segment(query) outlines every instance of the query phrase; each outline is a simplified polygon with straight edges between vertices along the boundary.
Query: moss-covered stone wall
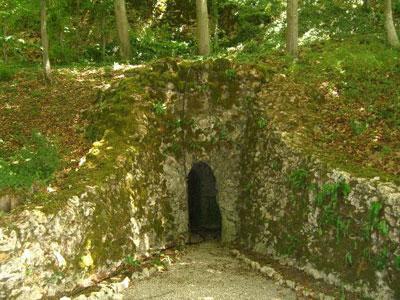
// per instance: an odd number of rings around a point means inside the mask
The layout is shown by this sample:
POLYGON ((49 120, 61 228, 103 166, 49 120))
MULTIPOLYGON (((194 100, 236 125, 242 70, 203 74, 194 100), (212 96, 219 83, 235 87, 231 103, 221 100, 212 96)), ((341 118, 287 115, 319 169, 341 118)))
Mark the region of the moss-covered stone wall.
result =
POLYGON ((226 60, 194 62, 166 60, 125 72, 123 79, 98 96, 96 108, 88 116, 90 123, 86 133, 93 141, 93 147, 81 161, 80 167, 66 180, 64 189, 46 197, 39 204, 27 206, 0 220, 0 297, 31 299, 51 296, 79 285, 86 285, 118 267, 127 256, 139 258, 156 250, 188 241, 188 208, 186 178, 193 164, 202 161, 210 166, 216 178, 219 206, 222 218, 222 241, 265 255, 272 255, 313 275, 349 289, 357 286, 366 294, 394 298, 399 286, 400 250, 400 189, 395 185, 355 177, 343 172, 330 169, 312 156, 306 155, 292 143, 293 138, 285 132, 279 132, 268 123, 267 109, 257 94, 268 82, 267 75, 254 66, 233 64, 226 60))
POLYGON ((377 299, 396 299, 400 297, 400 230, 400 188, 392 183, 382 183, 379 178, 369 179, 355 177, 348 173, 331 168, 311 155, 305 154, 300 147, 295 145, 289 133, 276 131, 273 127, 259 122, 260 118, 268 118, 261 101, 253 106, 253 111, 246 130, 244 148, 242 152, 243 175, 241 183, 241 200, 239 210, 241 223, 239 236, 240 246, 259 254, 272 255, 283 263, 292 265, 309 273, 318 279, 322 279, 341 288, 359 292, 365 296, 377 299))
POLYGON ((111 272, 128 256, 139 258, 156 250, 188 241, 188 209, 186 185, 186 178, 194 162, 204 161, 212 168, 217 178, 219 195, 218 200, 222 216, 222 236, 225 243, 236 239, 238 220, 236 202, 239 195, 240 161, 240 152, 246 115, 244 104, 248 91, 246 82, 260 75, 249 76, 243 71, 233 69, 228 61, 220 60, 212 63, 164 61, 148 67, 136 68, 123 74, 126 78, 99 95, 96 107, 88 116, 90 123, 86 133, 93 141, 93 147, 81 161, 80 167, 65 181, 65 189, 44 197, 39 205, 32 204, 1 219, 0 236, 0 297, 31 299, 51 296, 79 285, 87 285, 101 274, 111 272))

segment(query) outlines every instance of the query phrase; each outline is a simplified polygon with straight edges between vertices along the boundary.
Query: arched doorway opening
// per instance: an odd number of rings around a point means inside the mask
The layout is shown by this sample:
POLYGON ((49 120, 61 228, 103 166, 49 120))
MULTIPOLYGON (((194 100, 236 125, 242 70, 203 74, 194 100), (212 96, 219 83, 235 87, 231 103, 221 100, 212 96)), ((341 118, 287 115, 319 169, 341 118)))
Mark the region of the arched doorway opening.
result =
POLYGON ((194 164, 188 176, 188 195, 189 217, 189 227, 191 234, 199 234, 203 239, 220 238, 221 230, 221 215, 217 200, 217 194, 216 179, 210 166, 202 161, 194 164))

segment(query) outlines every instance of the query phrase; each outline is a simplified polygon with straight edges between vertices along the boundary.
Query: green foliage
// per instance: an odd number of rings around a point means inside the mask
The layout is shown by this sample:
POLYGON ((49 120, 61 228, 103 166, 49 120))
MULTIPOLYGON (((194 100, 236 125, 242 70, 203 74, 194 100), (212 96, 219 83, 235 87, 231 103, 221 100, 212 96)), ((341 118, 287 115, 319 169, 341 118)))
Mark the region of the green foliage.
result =
POLYGON ((282 161, 279 159, 275 159, 271 161, 271 169, 275 171, 280 171, 282 168, 282 161))
POLYGON ((370 224, 376 224, 377 221, 381 212, 383 207, 381 203, 379 202, 373 202, 369 210, 369 220, 370 224))
POLYGON ((299 17, 302 21, 300 24, 300 34, 305 34, 306 36, 315 35, 310 37, 311 41, 318 39, 338 38, 356 34, 369 34, 373 32, 381 31, 380 27, 382 23, 382 17, 381 8, 374 9, 373 11, 366 11, 363 6, 362 1, 348 0, 350 1, 326 1, 304 0, 300 10, 299 17))
POLYGON ((295 236, 290 234, 288 234, 284 242, 285 243, 285 247, 283 250, 283 254, 285 254, 291 256, 293 255, 298 247, 299 243, 299 239, 295 236))
MULTIPOLYGON (((365 239, 369 240, 372 232, 375 230, 382 236, 386 238, 389 234, 390 229, 385 219, 381 219, 383 208, 382 202, 373 202, 369 210, 368 215, 368 223, 365 225, 364 230, 365 239)), ((372 261, 377 269, 381 270, 385 269, 389 262, 389 250, 385 245, 376 255, 372 256, 368 248, 363 251, 369 255, 365 257, 372 261)), ((394 262, 396 266, 396 257, 394 262)))
POLYGON ((40 133, 34 133, 29 143, 8 158, 0 157, 0 189, 11 188, 29 188, 35 182, 48 182, 52 177, 59 165, 59 156, 56 147, 40 133))
POLYGON ((373 125, 375 120, 384 120, 388 125, 400 128, 400 93, 398 87, 399 75, 399 52, 389 48, 380 40, 375 37, 354 37, 342 43, 332 41, 319 44, 315 44, 306 51, 302 60, 293 67, 293 76, 304 83, 317 82, 328 79, 329 84, 335 86, 340 96, 347 101, 363 103, 372 117, 368 120, 355 119, 351 120, 349 125, 355 135, 360 135, 373 125))
POLYGON ((340 288, 340 294, 339 299, 342 300, 346 300, 346 296, 345 289, 343 285, 341 285, 340 288))
POLYGON ((371 110, 377 114, 377 117, 387 121, 391 126, 398 128, 400 128, 400 93, 398 92, 397 91, 398 95, 391 98, 380 105, 375 105, 371 107, 371 110))
POLYGON ((15 68, 12 67, 7 65, 0 65, 0 81, 8 81, 12 80, 16 72, 15 68))
POLYGON ((224 141, 228 140, 229 136, 228 130, 225 128, 221 128, 219 132, 219 139, 222 141, 224 141))
POLYGON ((135 259, 130 255, 129 255, 124 258, 124 262, 125 264, 135 268, 140 266, 141 265, 140 261, 139 261, 135 259))
POLYGON ((153 109, 155 113, 157 116, 161 116, 166 114, 166 108, 167 110, 166 104, 160 101, 156 101, 158 102, 153 103, 153 109))
POLYGON ((228 80, 234 80, 237 76, 236 70, 234 69, 228 69, 225 71, 225 75, 228 80))
POLYGON ((169 121, 169 126, 173 128, 174 129, 182 128, 186 123, 186 120, 184 119, 179 118, 172 121, 169 121))
MULTIPOLYGON (((58 64, 101 62, 115 60, 118 56, 118 40, 115 28, 115 20, 112 0, 83 0, 79 1, 48 1, 48 28, 50 40, 50 52, 51 60, 58 64)), ((127 1, 127 10, 131 28, 131 40, 133 52, 132 62, 141 62, 164 57, 186 56, 195 54, 195 33, 193 29, 195 21, 195 3, 191 1, 171 1, 163 3, 151 1, 127 1)), ((285 17, 284 19, 285 1, 279 0, 224 0, 222 1, 209 1, 209 9, 211 16, 210 28, 215 41, 215 50, 225 53, 229 47, 236 47, 247 53, 265 53, 273 49, 278 49, 284 46, 285 17), (216 17, 218 26, 214 28, 216 17)), ((317 1, 305 0, 300 7, 300 34, 302 46, 322 40, 345 37, 355 34, 377 38, 370 34, 383 32, 382 19, 382 8, 380 4, 370 5, 371 9, 366 11, 359 1, 317 1)), ((36 2, 25 0, 0 0, 0 49, 5 46, 7 54, 12 60, 23 61, 40 61, 39 20, 39 6, 36 2)), ((394 2, 394 12, 398 11, 399 4, 394 2)))
POLYGON ((289 176, 288 180, 290 185, 292 189, 297 190, 303 190, 307 188, 308 182, 310 175, 308 171, 300 168, 301 169, 294 170, 289 176))
POLYGON ((374 260, 376 268, 379 270, 384 270, 388 264, 389 260, 389 252, 387 248, 386 247, 379 251, 374 260))
MULTIPOLYGON (((342 238, 348 235, 349 232, 350 220, 343 220, 342 217, 338 216, 336 216, 336 240, 338 244, 342 238)), ((328 220, 327 222, 334 222, 329 220, 328 220)), ((333 214, 332 217, 334 217, 333 214)))
POLYGON ((268 25, 272 23, 280 14, 284 8, 283 1, 277 0, 227 0, 219 2, 219 12, 221 16, 220 24, 221 26, 220 30, 222 34, 221 39, 221 44, 226 47, 247 41, 263 35, 268 25))
POLYGON ((344 198, 348 196, 350 192, 350 187, 344 180, 337 182, 324 184, 321 189, 316 195, 315 202, 317 206, 321 207, 321 214, 319 218, 319 223, 323 226, 330 226, 335 228, 336 236, 336 240, 338 244, 342 238, 348 235, 350 224, 350 220, 345 220, 340 214, 340 205, 339 200, 344 198))
POLYGON ((353 134, 357 135, 361 135, 364 131, 366 131, 368 127, 368 123, 362 121, 356 120, 351 120, 350 122, 350 126, 352 130, 353 134))
POLYGON ((400 271, 400 255, 396 255, 398 256, 395 256, 394 260, 394 264, 397 270, 400 271))
POLYGON ((393 151, 391 147, 384 145, 386 146, 383 146, 381 151, 380 151, 382 155, 386 156, 391 154, 393 151))
POLYGON ((60 284, 62 281, 64 277, 65 279, 65 275, 64 273, 59 271, 55 271, 47 280, 48 283, 55 284, 60 284))
POLYGON ((340 198, 343 198, 348 196, 351 190, 349 184, 344 181, 338 181, 340 182, 331 183, 327 183, 323 185, 321 189, 318 193, 315 199, 317 206, 321 206, 325 203, 333 203, 336 207, 340 198))
POLYGON ((373 230, 377 230, 380 234, 381 235, 385 237, 388 236, 389 232, 389 226, 386 221, 387 220, 381 219, 381 213, 383 209, 383 207, 382 203, 378 202, 373 202, 369 210, 368 217, 368 223, 365 228, 366 238, 369 239, 370 235, 371 234, 373 230))
POLYGON ((381 220, 377 225, 377 229, 379 233, 383 236, 388 236, 389 232, 389 226, 386 221, 387 220, 381 220))
POLYGON ((261 117, 257 119, 257 124, 258 128, 263 129, 267 126, 268 122, 264 117, 261 117))
POLYGON ((352 266, 353 264, 353 258, 351 253, 349 252, 347 252, 345 256, 345 262, 348 266, 352 266))
POLYGON ((131 41, 133 52, 133 62, 142 62, 160 58, 169 57, 186 56, 191 53, 194 53, 194 44, 183 41, 175 40, 172 35, 171 29, 166 25, 155 28, 150 28, 140 33, 133 33, 131 37, 131 41))
POLYGON ((169 146, 167 150, 166 150, 167 152, 175 154, 177 156, 183 155, 182 154, 182 150, 183 150, 181 145, 178 143, 174 142, 170 147, 169 146))
POLYGON ((152 260, 152 264, 155 266, 162 267, 166 267, 166 263, 160 258, 162 257, 156 257, 152 260))

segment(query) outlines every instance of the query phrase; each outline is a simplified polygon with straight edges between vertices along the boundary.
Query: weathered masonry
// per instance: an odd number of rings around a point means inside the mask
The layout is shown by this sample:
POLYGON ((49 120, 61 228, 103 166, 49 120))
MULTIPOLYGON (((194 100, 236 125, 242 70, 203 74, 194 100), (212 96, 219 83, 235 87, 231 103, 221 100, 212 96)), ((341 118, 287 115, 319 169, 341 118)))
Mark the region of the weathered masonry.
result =
POLYGON ((249 66, 234 66, 225 59, 207 63, 180 63, 168 61, 133 70, 122 80, 99 97, 97 109, 91 117, 91 124, 87 131, 95 140, 83 166, 69 178, 66 186, 73 187, 57 193, 54 198, 39 206, 29 206, 2 219, 0 230, 0 297, 39 298, 73 288, 77 282, 93 274, 112 269, 128 255, 140 257, 158 249, 187 241, 191 230, 201 227, 221 227, 221 240, 264 255, 274 256, 316 277, 370 296, 390 299, 398 297, 400 284, 400 190, 398 186, 375 179, 357 178, 339 170, 332 170, 311 156, 303 154, 300 147, 294 145, 289 134, 277 131, 268 121, 267 105, 257 94, 269 75, 249 66), (196 185, 195 176, 212 181, 206 190, 196 185), (189 212, 200 203, 205 206, 199 210, 212 213, 197 216, 189 212), (200 188, 203 200, 195 202, 200 188))

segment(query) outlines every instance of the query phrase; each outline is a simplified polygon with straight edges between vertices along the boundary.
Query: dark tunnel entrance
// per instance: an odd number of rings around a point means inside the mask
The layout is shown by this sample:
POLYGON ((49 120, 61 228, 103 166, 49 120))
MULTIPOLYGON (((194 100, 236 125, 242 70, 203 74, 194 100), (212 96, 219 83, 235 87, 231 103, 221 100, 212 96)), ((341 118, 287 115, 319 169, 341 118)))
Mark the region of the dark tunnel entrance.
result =
POLYGON ((188 194, 189 216, 189 226, 191 234, 198 234, 205 238, 220 238, 221 230, 221 216, 219 207, 217 201, 217 196, 216 179, 210 167, 205 162, 200 162, 194 164, 188 176, 188 194))

